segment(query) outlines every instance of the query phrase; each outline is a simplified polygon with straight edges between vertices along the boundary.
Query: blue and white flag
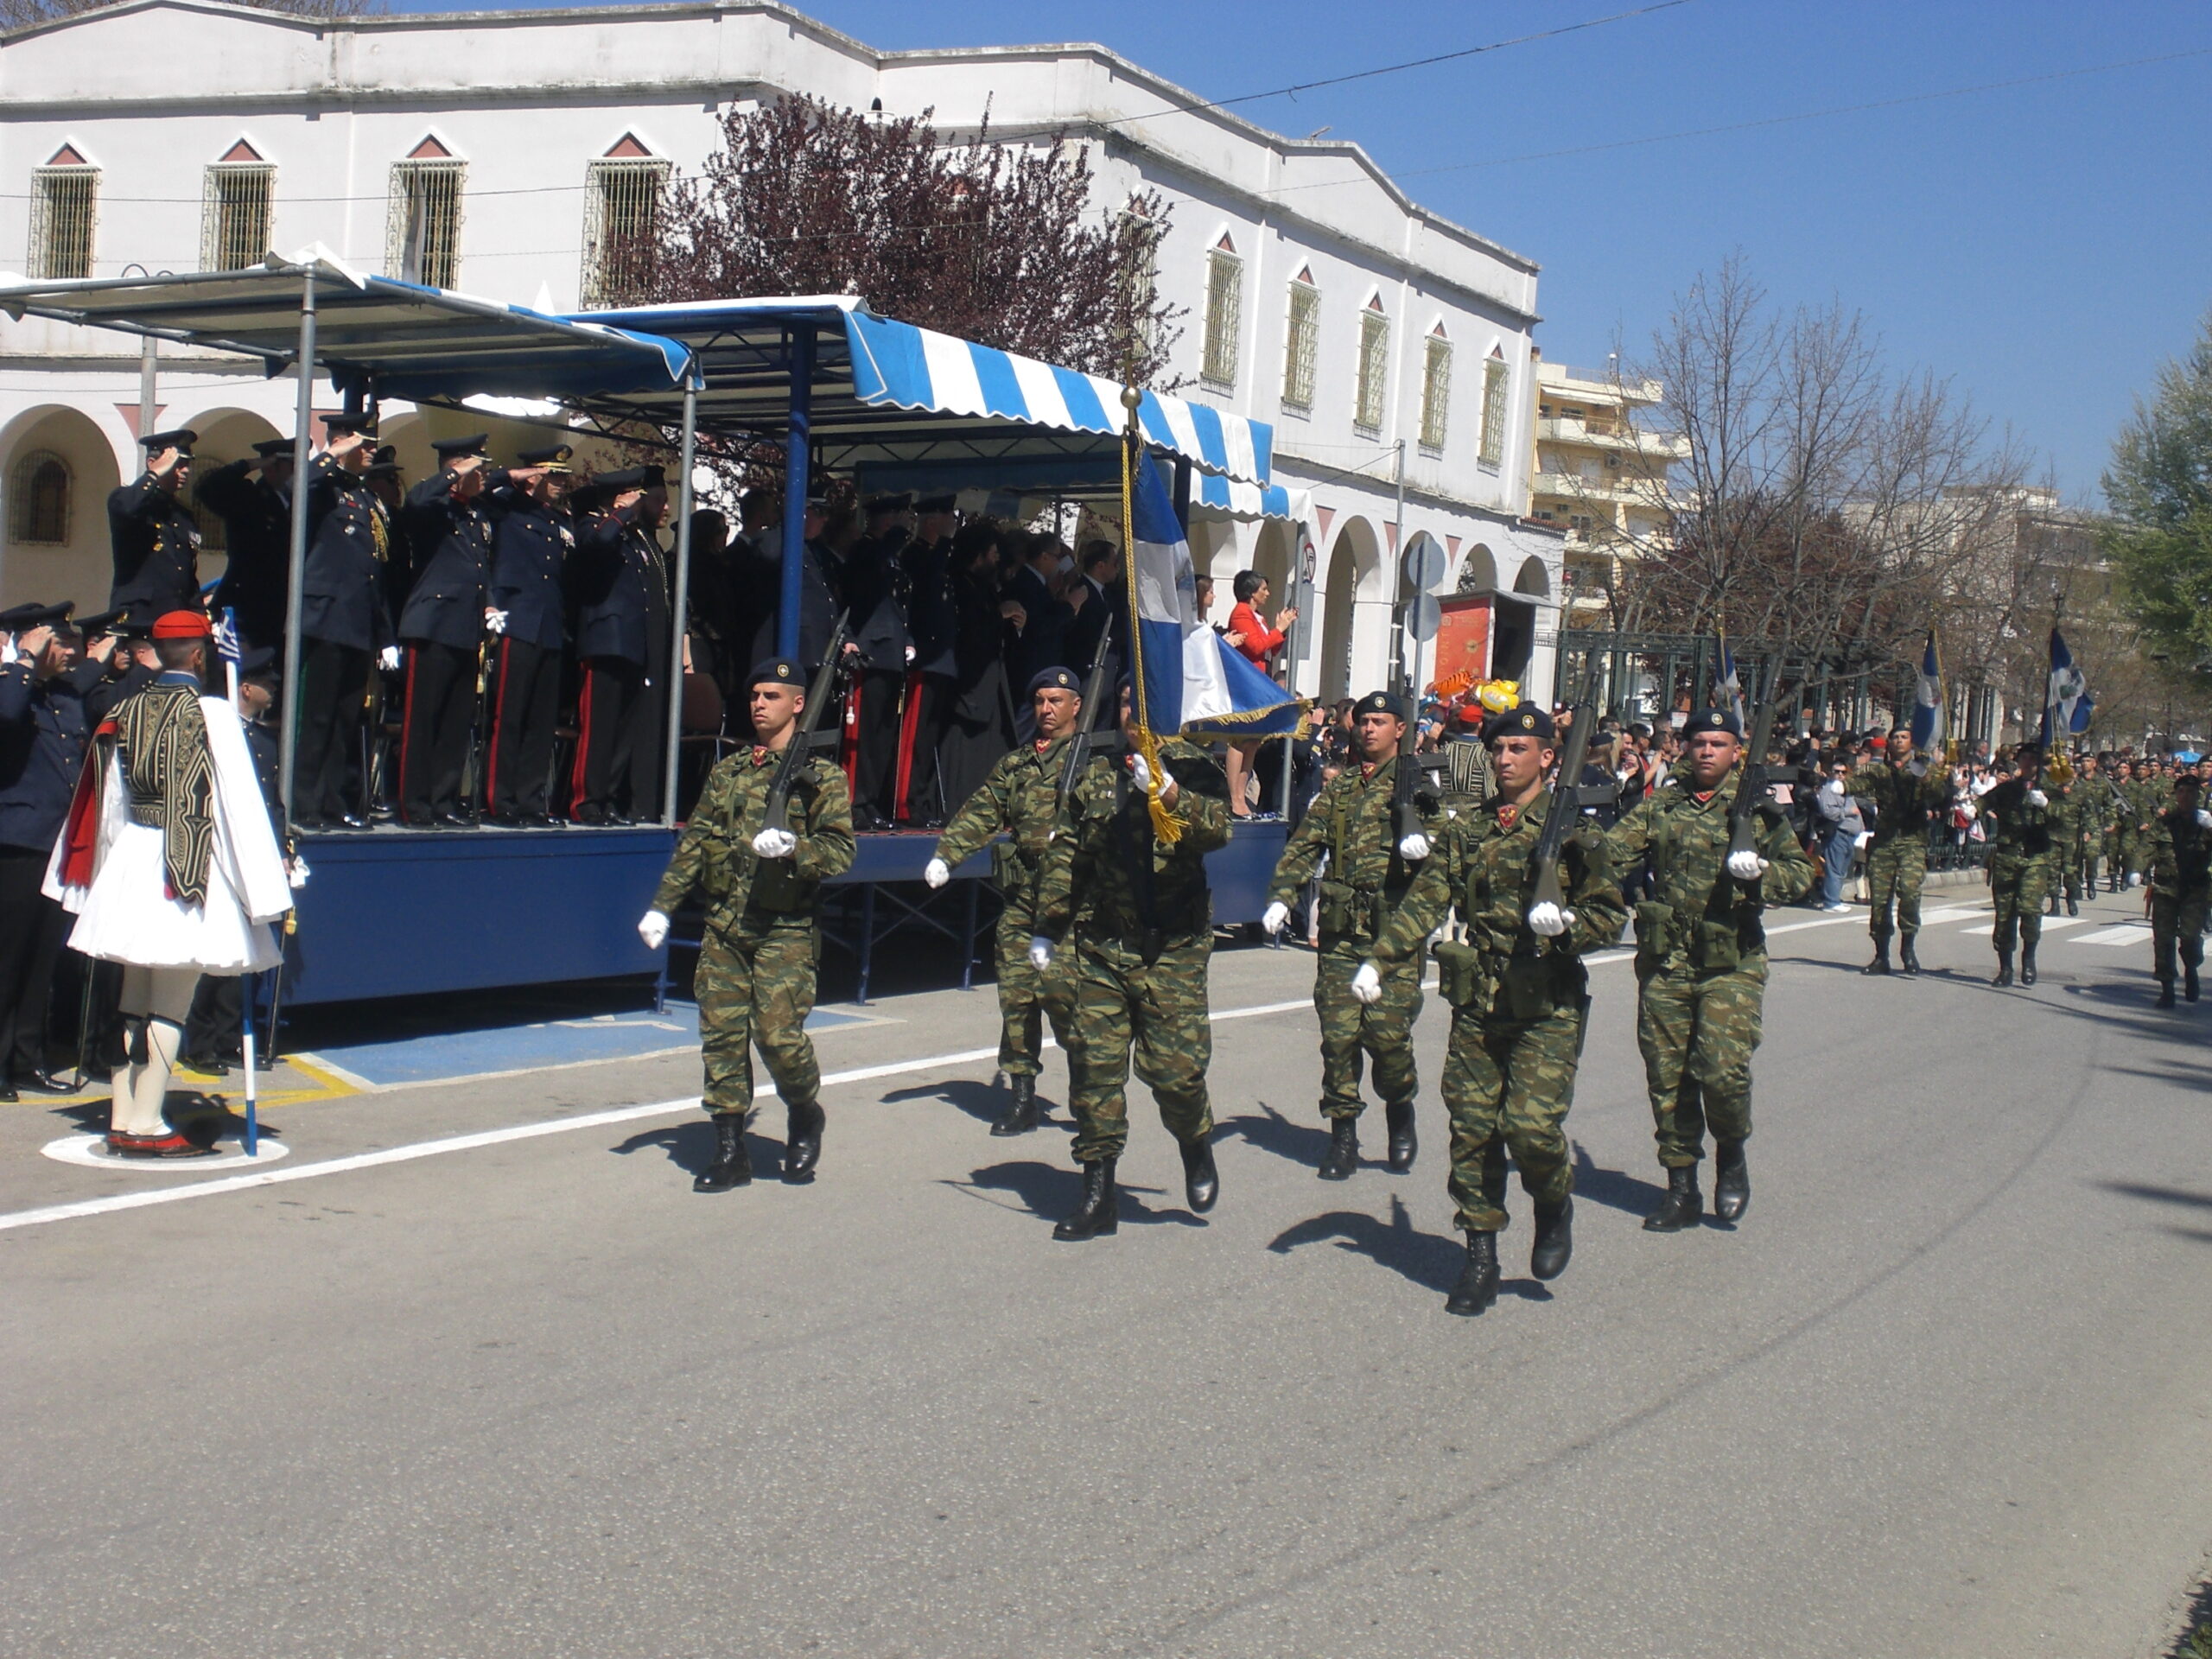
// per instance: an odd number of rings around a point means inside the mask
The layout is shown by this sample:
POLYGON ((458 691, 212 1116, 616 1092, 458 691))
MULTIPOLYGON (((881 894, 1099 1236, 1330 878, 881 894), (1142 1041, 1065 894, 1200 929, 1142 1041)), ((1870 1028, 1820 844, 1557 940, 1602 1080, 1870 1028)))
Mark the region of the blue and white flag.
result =
POLYGON ((1144 724, 1161 736, 1192 728, 1217 730, 1241 736, 1274 735, 1294 728, 1300 714, 1298 700, 1236 652, 1197 614, 1195 577, 1188 543, 1174 511, 1171 492, 1157 462, 1149 455, 1140 456, 1133 484, 1129 571, 1138 615, 1136 657, 1144 691, 1144 724))
POLYGON ((1726 709, 1733 715, 1739 726, 1746 725, 1746 713, 1738 671, 1726 642, 1724 629, 1719 635, 1719 677, 1714 688, 1715 706, 1726 709))
POLYGON ((2063 738, 2087 731, 2094 709, 2083 677, 2078 670, 2057 627, 2053 628, 2050 634, 2049 686, 2040 741, 2046 751, 2063 738))
POLYGON ((1929 632, 1919 671, 1910 729, 1916 750, 1931 753, 1945 735, 1946 714, 1939 652, 1933 629, 1929 632))

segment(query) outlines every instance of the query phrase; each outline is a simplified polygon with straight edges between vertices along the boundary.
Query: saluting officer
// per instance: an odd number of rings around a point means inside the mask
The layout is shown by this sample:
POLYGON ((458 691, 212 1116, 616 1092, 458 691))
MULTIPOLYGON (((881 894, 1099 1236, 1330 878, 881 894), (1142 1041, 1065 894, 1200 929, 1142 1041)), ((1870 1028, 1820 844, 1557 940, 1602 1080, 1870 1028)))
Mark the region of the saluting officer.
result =
POLYGON ((1740 722, 1732 711, 1707 709, 1692 718, 1681 782, 1656 791, 1610 832, 1609 852, 1613 867, 1627 877, 1649 866, 1652 896, 1636 906, 1638 1036, 1669 1191, 1645 1230, 1673 1232, 1698 1223, 1704 1205, 1696 1173, 1709 1126, 1716 1149, 1715 1215, 1731 1223, 1745 1213, 1751 1193, 1745 1144, 1751 1131, 1751 1061, 1758 1042, 1768 964, 1761 913, 1768 906, 1797 899, 1810 889, 1815 872, 1780 809, 1762 793, 1754 810, 1756 848, 1730 851, 1735 768, 1761 762, 1744 751, 1740 722))
POLYGON ((849 868, 855 851, 848 787, 842 771, 820 756, 802 758, 789 798, 790 830, 768 829, 765 822, 770 794, 804 710, 807 685, 798 664, 780 658, 757 664, 751 675, 750 709, 757 743, 720 760, 711 772, 639 932, 650 950, 665 943, 670 916, 696 895, 705 904, 704 931, 696 975, 704 1071, 703 1103, 717 1131, 716 1159, 695 1181, 695 1191, 720 1192, 750 1183, 753 1173, 742 1133, 754 1096, 749 1048, 757 1043, 787 1111, 787 1136, 781 1173, 787 1182, 810 1181, 817 1168, 826 1116, 819 1103, 819 1065, 804 1027, 816 997, 817 917, 821 882, 849 868))
POLYGON ((1988 877, 1995 914, 1993 941, 2000 967, 1992 983, 2001 987, 2012 985, 2015 938, 2018 942, 2021 984, 2035 984, 2043 907, 2056 871, 2053 804, 2042 785, 2043 755, 2037 746, 2024 743, 2016 750, 2017 773, 1986 792, 1977 804, 1989 847, 1988 877))
POLYGON ((506 826, 558 825, 548 809, 565 637, 563 575, 577 541, 565 505, 572 477, 570 445, 557 444, 521 452, 516 467, 495 477, 487 495, 495 522, 490 596, 497 644, 488 673, 493 710, 484 783, 485 808, 492 821, 506 826))
POLYGON ((2167 1009, 2175 1004, 2176 957, 2178 950, 2184 998, 2193 1003, 2199 998, 2208 901, 2212 896, 2212 813, 2202 806, 2202 783, 2195 773, 2183 771, 2173 779, 2174 805, 2153 821, 2149 844, 2151 874, 2149 899, 2154 957, 2154 973, 2161 987, 2158 1007, 2167 1009))
POLYGON ((952 558, 956 497, 950 493, 925 498, 917 504, 918 530, 900 556, 907 578, 909 632, 912 646, 902 701, 894 788, 894 817, 901 823, 932 830, 944 823, 950 806, 944 797, 939 753, 951 712, 958 669, 955 653, 959 630, 959 608, 954 588, 952 558))
POLYGON ((397 798, 402 821, 418 828, 464 827, 462 779, 478 713, 478 678, 491 611, 488 602, 491 530, 480 500, 486 480, 486 433, 433 442, 441 470, 409 490, 404 515, 419 561, 397 632, 406 650, 405 706, 398 772, 397 798))
POLYGON ((582 526, 570 569, 569 600, 576 609, 575 639, 584 673, 579 700, 580 729, 572 779, 574 818, 587 824, 625 824, 658 817, 664 725, 670 673, 672 620, 666 568, 657 534, 670 513, 664 469, 647 466, 598 475, 594 494, 604 506, 582 526))
POLYGON ((1011 1103, 990 1129, 995 1136, 1025 1133, 1037 1123, 1036 1084, 1041 1068, 1042 1027, 1046 1018, 1063 1048, 1069 1047, 1070 988, 1061 976, 1035 967, 1030 957, 1031 939, 1042 931, 1037 918, 1038 883, 1062 809, 1061 787, 1071 740, 1084 715, 1081 687, 1074 673, 1061 666, 1040 671, 1028 687, 1037 736, 1002 756, 956 815, 938 843, 924 878, 931 888, 942 888, 953 869, 1003 832, 1008 840, 994 845, 994 878, 1002 902, 995 935, 995 957, 1001 1030, 996 1067, 1007 1080, 1011 1103))
POLYGON ((113 561, 113 579, 109 601, 111 608, 139 607, 155 614, 199 607, 197 567, 200 536, 181 495, 189 480, 195 433, 188 428, 147 435, 139 441, 148 453, 147 468, 137 480, 109 493, 107 505, 113 561))
POLYGON ((365 416, 346 414, 326 417, 327 448, 310 463, 310 532, 302 578, 293 817, 302 828, 364 830, 369 823, 356 783, 373 664, 397 664, 397 652, 384 585, 391 552, 391 524, 365 481, 374 440, 374 423, 365 416))
POLYGON ((1557 728, 1543 709, 1526 703, 1493 716, 1487 728, 1497 792, 1479 809, 1452 819, 1350 984, 1353 995, 1374 1005, 1383 997, 1388 976, 1421 962, 1424 942, 1457 906, 1467 938, 1437 947, 1441 993, 1453 1013, 1441 1089, 1452 1124, 1450 1188, 1467 1242, 1467 1261, 1446 1306, 1454 1314, 1478 1316, 1495 1302, 1500 1274, 1495 1243, 1504 1226, 1508 1148, 1535 1207, 1531 1272, 1546 1281, 1563 1274, 1572 1255, 1572 1155, 1563 1128, 1586 1028, 1588 1001, 1583 952, 1614 943, 1626 918, 1604 837, 1592 821, 1578 821, 1562 844, 1557 872, 1566 906, 1535 900, 1535 851, 1549 815, 1563 809, 1544 782, 1557 757, 1557 728))
MULTIPOLYGON (((1128 1139, 1126 1088, 1134 1049, 1135 1075, 1152 1089, 1164 1122, 1179 1146, 1190 1209, 1204 1214, 1217 1201, 1218 1179, 1210 1144, 1213 1124, 1205 1074, 1211 1054, 1206 982, 1213 928, 1205 855, 1229 841, 1230 818, 1226 779, 1209 754, 1178 737, 1156 745, 1163 768, 1161 806, 1180 830, 1173 842, 1157 836, 1148 804, 1151 768, 1141 753, 1094 758, 1077 781, 1065 823, 1049 848, 1037 906, 1040 932, 1032 942, 1033 963, 1048 969, 1061 939, 1068 938, 1076 1007, 1069 1030, 1071 1105, 1079 1124, 1072 1151, 1084 1173, 1083 1197, 1077 1212, 1055 1228, 1055 1239, 1083 1240, 1117 1231, 1116 1166, 1128 1139)), ((1131 694, 1124 685, 1119 717, 1125 734, 1134 731, 1131 694)))
POLYGON ((1274 874, 1262 928, 1278 937, 1288 924, 1291 906, 1318 869, 1321 874, 1314 1001, 1320 1028, 1322 1093, 1319 1109, 1332 1136, 1317 1171, 1321 1179, 1346 1180, 1358 1166, 1363 1056, 1373 1062, 1375 1084, 1385 1104, 1390 1169, 1410 1170, 1417 1153, 1414 1103, 1419 1082, 1411 1036, 1420 1012, 1427 929, 1410 951, 1391 962, 1372 1001, 1354 996, 1351 983, 1413 884, 1445 822, 1440 800, 1424 791, 1415 794, 1424 826, 1400 838, 1393 817, 1406 718, 1399 700, 1379 690, 1354 705, 1352 736, 1357 761, 1326 783, 1288 837, 1274 874))
POLYGON ((236 461, 203 476, 194 488, 196 500, 226 523, 226 570, 210 601, 211 611, 219 617, 226 607, 235 613, 243 645, 282 647, 289 583, 294 441, 279 437, 256 443, 253 455, 236 461))

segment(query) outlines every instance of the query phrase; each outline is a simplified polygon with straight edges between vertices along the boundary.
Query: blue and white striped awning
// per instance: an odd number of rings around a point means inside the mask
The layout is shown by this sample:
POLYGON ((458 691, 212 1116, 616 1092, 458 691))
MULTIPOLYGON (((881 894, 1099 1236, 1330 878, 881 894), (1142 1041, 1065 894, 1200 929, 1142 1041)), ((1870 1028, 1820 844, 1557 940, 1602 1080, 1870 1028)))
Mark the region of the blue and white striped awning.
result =
POLYGON ((1294 512, 1288 490, 1281 485, 1261 486, 1217 475, 1202 475, 1194 480, 1192 503, 1194 508, 1211 508, 1234 520, 1290 519, 1294 512))

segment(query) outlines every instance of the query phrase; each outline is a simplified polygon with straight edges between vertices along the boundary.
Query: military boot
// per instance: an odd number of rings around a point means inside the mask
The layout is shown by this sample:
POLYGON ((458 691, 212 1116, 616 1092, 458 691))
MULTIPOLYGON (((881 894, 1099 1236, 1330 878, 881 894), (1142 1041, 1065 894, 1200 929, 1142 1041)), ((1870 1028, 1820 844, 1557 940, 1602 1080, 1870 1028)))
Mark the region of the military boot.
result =
POLYGON ((2023 939, 2020 950, 2020 964, 2019 979, 2022 985, 2034 985, 2037 980, 2037 941, 2023 939))
POLYGON ((1323 1155, 1317 1172, 1320 1179, 1342 1180, 1350 1179, 1358 1166, 1358 1141, 1356 1119, 1349 1115, 1331 1119, 1331 1145, 1323 1155))
POLYGON ((1083 1164, 1084 1193, 1077 1212, 1055 1226, 1053 1237, 1059 1241, 1077 1241, 1116 1234, 1118 1223, 1118 1197, 1116 1182, 1116 1160, 1109 1159, 1083 1164))
POLYGON ((1916 955, 1914 934, 1908 932, 1902 935, 1899 946, 1900 970, 1906 976, 1916 976, 1923 970, 1916 955))
POLYGON ((1417 1155, 1418 1146, 1414 1102, 1408 1100, 1386 1105, 1386 1119, 1389 1135, 1388 1153, 1389 1167, 1395 1173, 1406 1173, 1413 1167, 1417 1155))
POLYGON ((2009 987, 2014 983, 2013 965, 2013 953, 2008 950, 1999 950, 1999 970, 1992 982, 1996 987, 2009 987))
POLYGON ((2199 1000, 2200 989, 2198 964, 2192 963, 2184 963, 2183 972, 2183 996, 2185 1001, 2193 1003, 2199 1000))
POLYGON ((2078 896, 2069 893, 2066 902, 2066 910, 2069 917, 2078 918, 2080 914, 2080 905, 2078 896))
POLYGON ((1669 1167, 1669 1189, 1658 1209, 1644 1219, 1644 1230, 1659 1232, 1674 1232, 1696 1224, 1702 1217, 1702 1195, 1699 1186, 1695 1165, 1669 1167))
POLYGON ((694 1192, 722 1192, 750 1184, 753 1175, 743 1133, 745 1115, 741 1112, 715 1114, 712 1119, 717 1135, 717 1154, 710 1166, 695 1179, 694 1192))
POLYGON ((1746 1210, 1751 1192, 1744 1141, 1720 1140, 1716 1142, 1716 1173, 1713 1211, 1717 1219, 1732 1224, 1739 1220, 1746 1210))
POLYGON ((1887 976, 1893 972, 1889 957, 1889 941, 1885 936, 1875 938, 1873 959, 1862 969, 1862 974, 1868 976, 1887 976))
POLYGON ((1539 1205, 1535 1209, 1535 1230, 1530 1262, 1531 1274, 1538 1280, 1548 1281, 1560 1276, 1568 1264, 1573 1250, 1572 1224, 1573 1205, 1571 1197, 1562 1200, 1555 1209, 1539 1205))
POLYGON ((1476 1316, 1495 1305, 1500 1275, 1494 1232, 1470 1232, 1467 1236, 1467 1257, 1463 1271, 1446 1300, 1446 1312, 1454 1315, 1476 1316))
POLYGON ((826 1114, 817 1102, 790 1106, 787 1115, 787 1136, 781 1174, 786 1183, 801 1184, 812 1181, 819 1161, 823 1130, 826 1126, 826 1114))
POLYGON ((1038 1121, 1036 1101, 1036 1077, 1030 1076, 1014 1076, 1007 1078, 1010 1101, 1007 1110, 991 1125, 989 1133, 995 1136, 1011 1136, 1028 1132, 1035 1128, 1038 1121))
POLYGON ((1218 1178, 1208 1135, 1180 1144, 1180 1150, 1185 1177, 1186 1201, 1192 1212, 1203 1214, 1211 1210, 1218 1198, 1218 1178))

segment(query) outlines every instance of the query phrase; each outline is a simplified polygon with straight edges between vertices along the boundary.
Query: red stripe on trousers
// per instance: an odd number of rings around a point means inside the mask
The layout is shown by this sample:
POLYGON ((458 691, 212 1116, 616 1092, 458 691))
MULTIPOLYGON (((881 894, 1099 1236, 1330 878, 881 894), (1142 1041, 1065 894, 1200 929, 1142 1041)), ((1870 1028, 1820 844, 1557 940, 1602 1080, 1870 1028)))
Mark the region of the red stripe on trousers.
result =
POLYGON ((397 797, 398 811, 402 823, 406 821, 409 799, 408 780, 410 740, 417 715, 416 696, 416 668, 421 648, 407 647, 407 664, 404 689, 405 705, 401 735, 397 797))
POLYGON ((894 818, 902 821, 909 817, 909 796, 914 745, 918 732, 923 695, 920 673, 910 670, 906 677, 894 789, 894 818))
POLYGON ((850 677, 844 723, 845 741, 841 760, 848 781, 849 793, 857 795, 857 759, 859 741, 859 725, 861 708, 862 685, 860 676, 850 677))
POLYGON ((587 662, 579 703, 579 729, 576 751, 572 768, 570 813, 572 820, 575 820, 587 798, 588 760, 590 749, 593 669, 587 662))
POLYGON ((495 695, 495 711, 488 749, 484 801, 486 811, 497 811, 496 780, 499 764, 500 735, 505 723, 510 641, 503 637, 500 641, 499 666, 495 695))

